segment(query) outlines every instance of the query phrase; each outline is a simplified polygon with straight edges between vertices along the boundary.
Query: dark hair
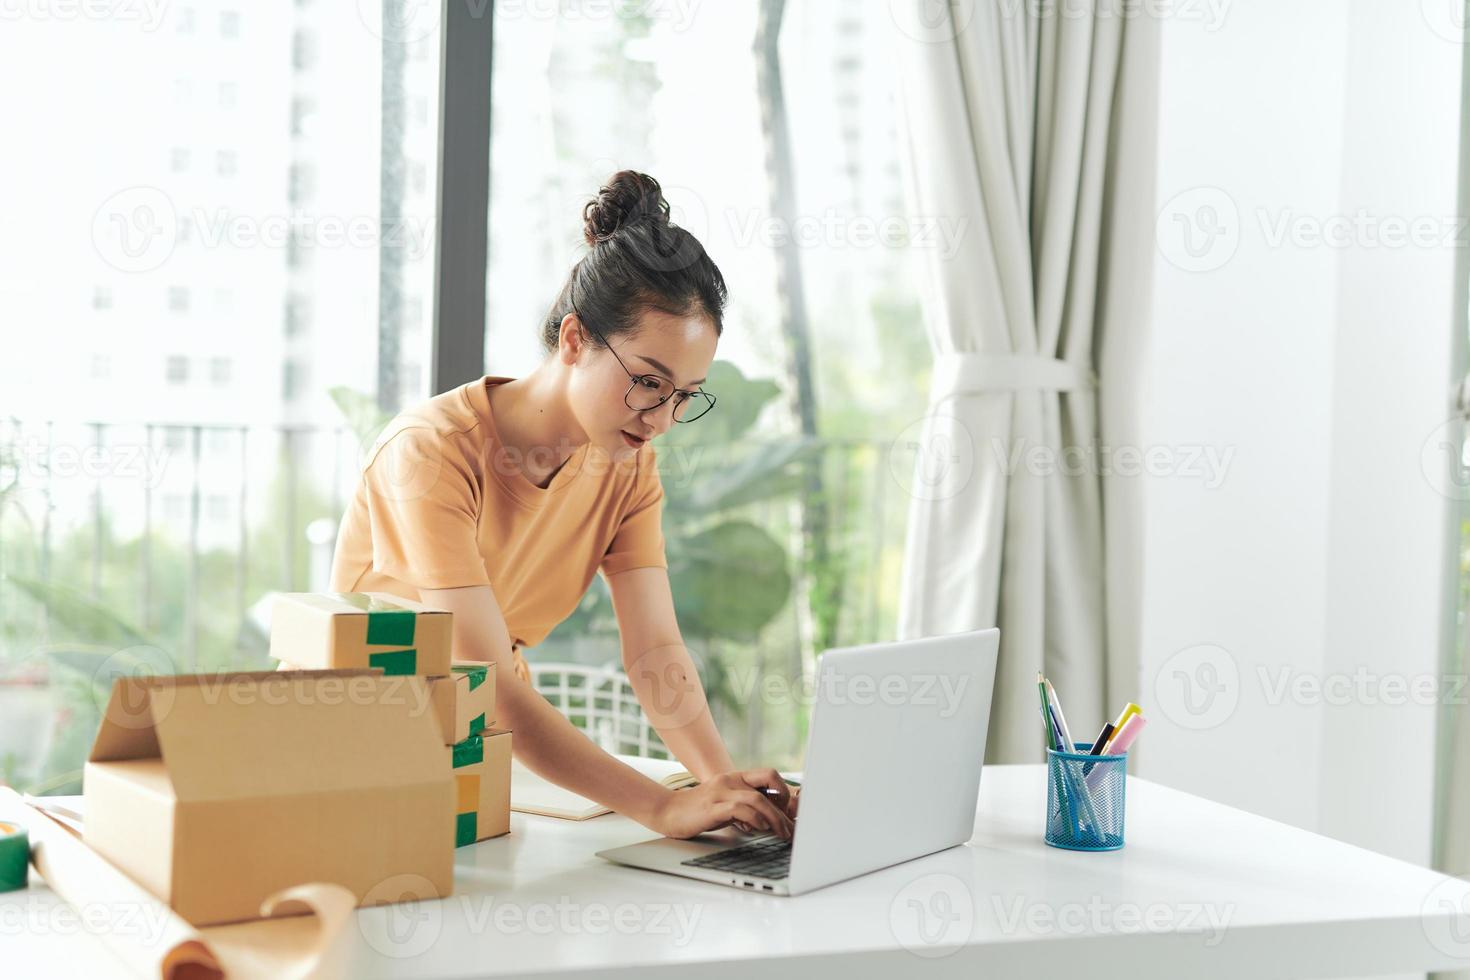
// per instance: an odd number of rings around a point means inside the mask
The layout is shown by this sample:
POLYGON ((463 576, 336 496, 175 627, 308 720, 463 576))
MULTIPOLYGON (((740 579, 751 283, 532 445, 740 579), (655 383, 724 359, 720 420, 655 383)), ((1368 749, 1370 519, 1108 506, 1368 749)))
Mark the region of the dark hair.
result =
MULTIPOLYGON (((561 320, 575 308, 605 338, 635 329, 639 315, 652 308, 675 316, 708 315, 718 336, 722 333, 722 314, 728 296, 724 277, 692 233, 671 223, 669 206, 657 181, 649 175, 625 169, 613 175, 583 210, 584 236, 590 250, 572 269, 542 327, 542 341, 547 352, 557 350, 561 320)), ((585 334, 589 343, 598 344, 591 332, 585 334)))

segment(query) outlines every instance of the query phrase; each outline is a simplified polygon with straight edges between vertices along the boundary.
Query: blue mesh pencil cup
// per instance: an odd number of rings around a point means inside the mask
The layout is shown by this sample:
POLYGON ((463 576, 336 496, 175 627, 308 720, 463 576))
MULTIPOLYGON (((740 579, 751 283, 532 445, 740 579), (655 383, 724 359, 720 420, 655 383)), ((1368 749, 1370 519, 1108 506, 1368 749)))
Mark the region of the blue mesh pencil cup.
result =
POLYGON ((1127 754, 1089 756, 1092 743, 1076 743, 1074 752, 1047 749, 1048 792, 1045 843, 1055 847, 1087 851, 1115 850, 1123 847, 1127 754))

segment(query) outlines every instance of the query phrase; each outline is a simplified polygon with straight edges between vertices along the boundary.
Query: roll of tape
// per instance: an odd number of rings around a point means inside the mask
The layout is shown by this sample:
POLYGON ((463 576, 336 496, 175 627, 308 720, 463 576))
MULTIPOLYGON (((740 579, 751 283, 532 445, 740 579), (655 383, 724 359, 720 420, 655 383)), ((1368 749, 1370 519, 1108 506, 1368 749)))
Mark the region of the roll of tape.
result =
POLYGON ((0 822, 0 892, 27 888, 28 880, 29 846, 28 834, 24 828, 10 823, 0 822))

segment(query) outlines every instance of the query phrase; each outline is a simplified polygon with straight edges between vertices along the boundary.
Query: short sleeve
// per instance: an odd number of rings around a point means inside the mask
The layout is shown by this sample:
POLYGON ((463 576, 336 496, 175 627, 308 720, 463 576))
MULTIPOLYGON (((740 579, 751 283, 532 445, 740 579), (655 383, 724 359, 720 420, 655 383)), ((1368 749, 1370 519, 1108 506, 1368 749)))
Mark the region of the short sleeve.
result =
POLYGON ((490 584, 478 543, 478 493, 475 479, 459 448, 428 425, 412 420, 394 420, 393 429, 386 431, 363 473, 371 538, 373 570, 418 588, 451 588, 490 584))
POLYGON ((667 567, 661 523, 664 498, 664 492, 658 472, 653 448, 650 444, 639 454, 638 469, 629 498, 632 503, 622 517, 617 530, 599 566, 604 576, 639 567, 667 567))

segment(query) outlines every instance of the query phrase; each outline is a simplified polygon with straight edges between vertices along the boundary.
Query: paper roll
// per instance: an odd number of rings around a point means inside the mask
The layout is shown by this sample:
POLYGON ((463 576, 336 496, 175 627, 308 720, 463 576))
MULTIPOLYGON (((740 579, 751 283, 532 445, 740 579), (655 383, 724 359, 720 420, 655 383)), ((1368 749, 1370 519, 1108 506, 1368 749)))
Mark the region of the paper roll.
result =
POLYGON ((342 972, 340 944, 336 943, 357 904, 354 894, 338 885, 314 883, 287 889, 265 900, 261 916, 288 916, 201 929, 193 927, 91 849, 73 831, 44 812, 25 803, 14 791, 0 786, 0 820, 28 827, 33 844, 31 859, 38 872, 56 894, 76 908, 145 909, 140 919, 156 926, 146 937, 100 925, 95 935, 136 975, 171 980, 182 978, 279 978, 337 976, 342 972))
POLYGON ((12 823, 0 822, 0 892, 10 891, 24 888, 28 885, 29 839, 26 828, 12 823))

